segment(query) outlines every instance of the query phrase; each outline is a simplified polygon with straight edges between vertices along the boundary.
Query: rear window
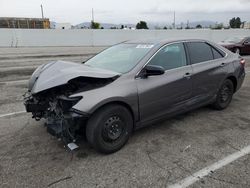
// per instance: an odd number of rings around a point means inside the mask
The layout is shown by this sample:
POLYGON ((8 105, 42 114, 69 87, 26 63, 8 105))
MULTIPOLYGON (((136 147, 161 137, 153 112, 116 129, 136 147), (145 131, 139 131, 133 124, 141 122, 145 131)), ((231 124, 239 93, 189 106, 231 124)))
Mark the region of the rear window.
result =
POLYGON ((216 49, 212 47, 211 46, 213 54, 215 60, 216 59, 222 58, 225 56, 220 53, 222 52, 220 52, 216 49))
POLYGON ((211 46, 204 42, 188 42, 187 45, 189 53, 191 63, 194 64, 203 62, 207 61, 212 60, 214 59, 213 54, 211 47, 211 46))

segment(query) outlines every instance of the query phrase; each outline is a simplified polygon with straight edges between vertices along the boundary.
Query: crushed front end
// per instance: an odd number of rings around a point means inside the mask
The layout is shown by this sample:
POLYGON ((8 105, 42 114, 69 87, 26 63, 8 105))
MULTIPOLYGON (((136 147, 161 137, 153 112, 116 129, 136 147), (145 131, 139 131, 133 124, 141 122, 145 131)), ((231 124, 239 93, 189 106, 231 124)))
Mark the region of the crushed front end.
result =
POLYGON ((102 87, 109 83, 115 79, 92 78, 82 77, 72 79, 65 84, 51 88, 45 90, 37 93, 32 92, 31 87, 28 92, 24 96, 24 104, 27 112, 32 113, 32 118, 38 121, 44 118, 46 121, 45 126, 47 127, 47 131, 54 136, 62 139, 67 146, 69 142, 70 143, 74 143, 78 137, 83 135, 85 129, 85 124, 89 117, 89 114, 78 110, 72 107, 80 101, 80 100, 84 100, 84 96, 70 97, 74 94, 97 88, 102 87))
POLYGON ((66 95, 51 95, 42 93, 35 95, 30 94, 32 93, 27 93, 24 98, 24 104, 27 112, 31 112, 34 119, 38 121, 43 118, 46 120, 45 126, 47 127, 47 131, 54 136, 62 139, 66 144, 72 142, 76 141, 78 131, 82 129, 81 128, 83 121, 89 116, 72 108, 82 97, 77 97, 71 98, 66 95))
POLYGON ((43 118, 46 120, 45 126, 47 127, 47 131, 53 135, 63 140, 66 144, 75 142, 77 137, 83 135, 85 123, 89 116, 88 112, 82 112, 73 108, 80 100, 84 100, 84 92, 87 91, 102 87, 112 82, 119 77, 118 73, 83 65, 76 63, 60 61, 54 61, 40 66, 35 70, 30 79, 28 85, 28 91, 24 96, 24 104, 27 112, 31 112, 33 118, 38 121, 43 118), (73 95, 78 93, 82 93, 82 96, 72 97, 73 95))

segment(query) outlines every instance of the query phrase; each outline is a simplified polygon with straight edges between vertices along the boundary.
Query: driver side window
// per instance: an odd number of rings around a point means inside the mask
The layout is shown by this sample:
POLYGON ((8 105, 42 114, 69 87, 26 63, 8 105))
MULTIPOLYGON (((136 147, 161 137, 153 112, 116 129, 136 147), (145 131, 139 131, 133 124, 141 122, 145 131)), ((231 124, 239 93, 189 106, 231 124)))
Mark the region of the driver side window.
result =
POLYGON ((168 70, 184 66, 188 65, 187 64, 186 56, 184 47, 183 43, 177 43, 169 45, 168 45, 163 48, 152 58, 148 64, 149 65, 155 65, 163 67, 166 70, 168 70))

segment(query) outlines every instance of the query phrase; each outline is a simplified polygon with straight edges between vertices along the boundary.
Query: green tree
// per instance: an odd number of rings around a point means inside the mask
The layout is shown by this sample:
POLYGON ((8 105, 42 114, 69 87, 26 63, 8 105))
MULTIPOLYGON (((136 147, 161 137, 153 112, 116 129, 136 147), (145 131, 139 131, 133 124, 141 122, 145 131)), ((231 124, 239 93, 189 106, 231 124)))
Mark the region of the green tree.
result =
POLYGON ((240 27, 242 23, 240 18, 238 16, 235 21, 236 22, 235 25, 236 23, 236 28, 240 28, 240 27))
POLYGON ((93 29, 100 29, 100 23, 92 21, 91 22, 90 28, 93 29))
POLYGON ((239 17, 235 18, 235 17, 231 19, 230 18, 229 24, 231 28, 240 28, 240 27, 242 23, 240 18, 239 17))
POLYGON ((235 17, 231 19, 230 18, 229 24, 231 28, 235 28, 235 17))
POLYGON ((139 21, 141 22, 137 23, 136 28, 137 29, 149 29, 146 22, 144 21, 139 21))
POLYGON ((165 30, 169 29, 165 26, 162 28, 165 30))
POLYGON ((199 24, 195 27, 198 29, 202 28, 203 27, 199 24))

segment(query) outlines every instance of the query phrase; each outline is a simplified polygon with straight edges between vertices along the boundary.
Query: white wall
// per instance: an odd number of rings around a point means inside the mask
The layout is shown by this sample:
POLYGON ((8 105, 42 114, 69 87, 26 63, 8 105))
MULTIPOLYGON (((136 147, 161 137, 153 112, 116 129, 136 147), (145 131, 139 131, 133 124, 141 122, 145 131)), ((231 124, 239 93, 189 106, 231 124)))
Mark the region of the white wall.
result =
POLYGON ((82 29, 66 30, 44 29, 0 29, 0 47, 16 47, 49 46, 106 46, 111 45, 127 40, 139 39, 160 38, 168 39, 175 38, 192 38, 205 39, 217 42, 221 41, 228 37, 239 36, 250 36, 250 30, 244 29, 220 30, 198 29, 200 30, 96 30, 82 29))

